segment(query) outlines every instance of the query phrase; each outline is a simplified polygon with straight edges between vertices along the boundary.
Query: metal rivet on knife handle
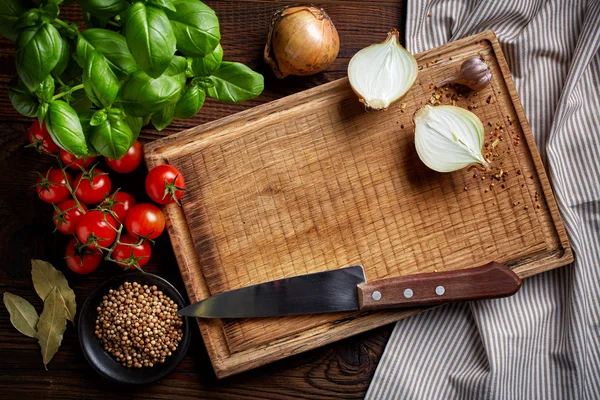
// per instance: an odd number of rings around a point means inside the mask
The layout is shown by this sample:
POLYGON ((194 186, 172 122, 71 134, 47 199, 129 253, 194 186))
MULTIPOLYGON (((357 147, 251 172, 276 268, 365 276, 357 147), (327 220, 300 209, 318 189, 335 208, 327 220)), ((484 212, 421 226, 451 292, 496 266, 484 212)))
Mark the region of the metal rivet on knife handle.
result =
POLYGON ((371 310, 407 306, 411 307, 436 305, 451 301, 460 301, 500 297, 512 295, 519 289, 521 281, 517 274, 509 268, 496 262, 491 262, 479 267, 409 275, 392 278, 386 278, 359 284, 357 292, 359 296, 359 306, 361 310, 371 310), (375 301, 372 294, 378 290, 382 295, 381 300, 375 301))
POLYGON ((372 296, 373 300, 378 301, 380 300, 382 296, 381 294, 382 293, 378 291, 374 291, 372 294, 372 296))

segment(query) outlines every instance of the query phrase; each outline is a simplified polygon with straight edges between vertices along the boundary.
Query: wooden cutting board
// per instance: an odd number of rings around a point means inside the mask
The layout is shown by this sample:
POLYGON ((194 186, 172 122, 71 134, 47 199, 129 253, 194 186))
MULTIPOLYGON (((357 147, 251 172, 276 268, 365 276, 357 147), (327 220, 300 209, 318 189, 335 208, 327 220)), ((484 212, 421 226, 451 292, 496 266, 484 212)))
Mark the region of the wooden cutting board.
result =
MULTIPOLYGON (((573 257, 551 189, 498 41, 492 32, 485 32, 418 55, 419 76, 406 97, 383 112, 368 112, 359 102, 344 78, 148 144, 145 149, 148 167, 169 163, 181 169, 188 185, 181 208, 174 204, 164 208, 169 233, 191 303, 223 291, 280 278, 361 264, 369 280, 418 273, 474 267, 494 260, 508 264, 523 278, 570 263, 573 257), (492 171, 481 173, 465 170, 441 175, 422 165, 414 149, 412 115, 425 104, 454 103, 475 112, 484 123, 488 156, 492 161, 492 171), (479 92, 437 91, 432 84, 455 73, 465 58, 478 54, 485 58, 494 74, 491 86, 479 92)), ((217 376, 222 378, 410 316, 422 310, 365 312, 244 320, 197 320, 217 376)))

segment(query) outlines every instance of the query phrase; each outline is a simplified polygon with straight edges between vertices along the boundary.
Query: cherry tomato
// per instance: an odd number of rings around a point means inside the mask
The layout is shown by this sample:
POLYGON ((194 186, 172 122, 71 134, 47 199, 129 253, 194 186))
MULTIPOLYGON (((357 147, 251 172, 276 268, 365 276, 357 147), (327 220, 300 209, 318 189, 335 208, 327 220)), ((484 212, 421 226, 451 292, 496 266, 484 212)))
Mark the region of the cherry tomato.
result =
POLYGON ((69 198, 71 194, 66 184, 68 182, 72 187, 73 183, 72 179, 68 173, 63 174, 62 169, 54 168, 48 171, 45 176, 40 175, 36 184, 36 190, 39 197, 42 200, 49 203, 59 203, 69 198))
POLYGON ((98 169, 93 168, 89 171, 79 174, 75 180, 76 194, 79 200, 87 204, 97 204, 104 200, 106 196, 110 193, 111 187, 111 181, 108 174, 98 169))
POLYGON ((77 207, 77 203, 72 199, 68 199, 58 204, 55 209, 53 216, 53 221, 57 230, 65 234, 71 235, 75 233, 77 224, 78 224, 82 216, 87 212, 87 208, 82 203, 83 212, 77 207))
POLYGON ((164 215, 158 207, 152 204, 146 203, 136 205, 130 209, 127 215, 125 225, 129 234, 135 237, 139 236, 150 239, 155 239, 163 232, 165 225, 164 215))
POLYGON ((146 191, 150 198, 157 203, 162 204, 170 204, 174 202, 178 202, 182 195, 185 188, 185 182, 182 174, 177 168, 170 165, 164 164, 155 167, 150 170, 146 178, 145 185, 146 191))
POLYGON ((28 131, 28 138, 31 143, 39 150, 48 153, 55 153, 59 151, 58 145, 54 142, 49 133, 44 123, 41 124, 36 120, 30 127, 28 131))
POLYGON ((139 141, 136 140, 125 155, 122 158, 115 160, 105 157, 105 160, 108 166, 113 170, 118 173, 127 174, 125 173, 130 173, 136 169, 140 164, 142 160, 143 156, 143 151, 142 146, 139 141))
POLYGON ((80 249, 78 240, 73 238, 69 243, 66 250, 65 259, 68 267, 74 272, 81 274, 87 274, 97 269, 101 262, 103 257, 102 252, 98 249, 90 249, 86 247, 80 249))
POLYGON ((120 238, 120 243, 116 245, 112 254, 112 258, 117 261, 118 265, 126 269, 132 266, 140 268, 147 264, 150 259, 151 253, 151 247, 148 241, 143 240, 141 244, 136 245, 140 240, 140 239, 129 234, 123 234, 120 238), (134 245, 136 246, 128 246, 128 244, 134 245))
POLYGON ((120 224, 125 222, 127 214, 131 208, 137 204, 137 202, 133 196, 125 192, 117 191, 110 196, 106 198, 104 202, 101 205, 102 208, 110 210, 116 215, 118 226, 120 226, 120 224))
POLYGON ((97 157, 78 158, 74 155, 60 148, 60 157, 64 165, 72 169, 77 170, 81 170, 82 168, 86 168, 92 165, 95 161, 97 157))
POLYGON ((101 247, 109 247, 114 241, 117 233, 116 228, 117 224, 114 218, 110 214, 102 212, 98 210, 91 210, 82 216, 76 228, 76 235, 80 242, 84 244, 87 243, 89 248, 96 248, 96 244, 101 247))

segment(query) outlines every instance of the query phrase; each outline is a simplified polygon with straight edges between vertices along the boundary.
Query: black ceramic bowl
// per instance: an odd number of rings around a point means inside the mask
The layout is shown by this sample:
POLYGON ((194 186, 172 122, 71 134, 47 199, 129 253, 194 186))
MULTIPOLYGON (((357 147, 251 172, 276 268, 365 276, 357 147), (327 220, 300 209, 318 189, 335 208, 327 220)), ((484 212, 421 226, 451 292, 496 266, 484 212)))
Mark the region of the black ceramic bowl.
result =
POLYGON ((186 306, 186 302, 179 292, 167 281, 157 275, 141 272, 121 273, 109 279, 96 288, 87 298, 80 312, 78 327, 79 339, 84 355, 93 368, 102 376, 112 381, 127 384, 147 384, 162 378, 172 371, 182 360, 190 344, 190 325, 187 319, 183 318, 183 336, 176 351, 166 358, 165 363, 156 365, 152 367, 136 368, 127 368, 118 363, 102 346, 99 339, 94 334, 97 315, 96 309, 101 302, 103 296, 107 294, 110 289, 116 289, 125 282, 136 282, 140 284, 154 285, 165 294, 169 296, 178 305, 180 309, 186 306))

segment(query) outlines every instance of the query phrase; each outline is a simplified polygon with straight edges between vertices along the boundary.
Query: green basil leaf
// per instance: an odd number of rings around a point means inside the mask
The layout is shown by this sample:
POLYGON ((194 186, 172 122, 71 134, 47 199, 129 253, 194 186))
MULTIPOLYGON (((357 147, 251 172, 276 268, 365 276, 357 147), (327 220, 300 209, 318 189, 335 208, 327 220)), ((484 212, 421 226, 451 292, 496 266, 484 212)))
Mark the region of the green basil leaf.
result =
POLYGON ((47 75, 38 88, 35 93, 41 101, 46 102, 51 102, 54 95, 55 89, 55 84, 54 80, 51 75, 47 75))
POLYGON ((165 70, 169 65, 176 50, 176 40, 168 18, 162 10, 151 6, 147 6, 141 2, 137 2, 130 7, 125 26, 125 35, 129 49, 140 69, 153 78, 158 78, 165 70))
POLYGON ((103 123, 92 128, 91 133, 91 142, 96 150, 103 156, 113 159, 119 159, 125 155, 135 140, 133 131, 125 120, 113 115, 108 115, 107 120, 103 123))
POLYGON ((83 83, 86 94, 95 105, 99 107, 110 107, 116 99, 120 86, 118 79, 110 67, 105 57, 99 52, 95 50, 88 57, 83 72, 83 83))
POLYGON ((126 10, 130 5, 124 0, 77 0, 82 9, 90 13, 95 16, 109 18, 118 14, 126 10))
POLYGON ((115 32, 104 29, 87 29, 81 33, 77 42, 77 54, 82 67, 84 66, 88 56, 95 50, 101 53, 107 60, 109 64, 117 76, 121 79, 137 70, 137 65, 132 55, 129 50, 125 37, 115 32))
POLYGON ((203 105, 205 100, 206 95, 204 91, 199 87, 195 85, 192 85, 188 87, 179 101, 176 105, 175 110, 175 118, 186 119, 190 118, 196 115, 199 111, 203 105))
POLYGON ((223 50, 221 45, 219 44, 213 52, 202 58, 194 58, 191 65, 192 71, 195 77, 207 76, 211 74, 218 69, 221 64, 223 57, 223 50))
POLYGON ((8 92, 10 100, 14 108, 21 114, 27 117, 35 117, 37 114, 39 106, 39 101, 27 88, 17 76, 11 80, 8 86, 8 92))
POLYGON ((91 101, 84 91, 79 90, 72 93, 71 97, 73 97, 69 103, 74 110, 79 113, 90 110, 93 105, 91 101))
POLYGON ((69 64, 71 60, 71 48, 69 42, 63 37, 61 37, 62 41, 61 51, 58 63, 51 73, 60 78, 64 72, 69 64))
POLYGON ((21 15, 18 20, 14 26, 17 29, 22 29, 39 25, 41 22, 41 13, 39 9, 30 9, 21 15))
POLYGON ((151 121, 151 114, 145 117, 143 117, 143 120, 142 125, 144 126, 148 125, 151 121))
POLYGON ((145 117, 150 113, 155 112, 169 105, 174 104, 178 101, 182 93, 181 85, 177 78, 166 75, 163 75, 155 79, 151 78, 142 71, 138 71, 131 75, 123 85, 119 95, 119 100, 127 113, 137 117, 145 117), (142 110, 148 111, 142 114, 142 110))
POLYGON ((175 12, 176 8, 172 0, 147 0, 148 4, 152 5, 165 9, 175 12))
POLYGON ((124 120, 129 126, 134 136, 134 141, 137 140, 143 126, 144 119, 140 117, 126 116, 124 120))
POLYGON ((50 24, 46 23, 37 27, 29 28, 22 31, 18 38, 16 46, 16 64, 18 74, 30 91, 35 91, 41 82, 56 66, 60 59, 62 48, 62 39, 57 29, 50 24))
POLYGON ((151 120, 153 124, 158 131, 161 131, 169 125, 173 121, 174 117, 175 109, 176 105, 174 104, 166 107, 152 114, 151 120))
POLYGON ((212 9, 200 1, 194 0, 175 0, 176 11, 165 10, 171 24, 177 43, 177 50, 187 56, 194 57, 204 57, 213 52, 221 40, 218 18, 212 9))
POLYGON ((192 85, 196 85, 204 89, 207 89, 215 86, 215 82, 212 76, 206 76, 202 77, 197 77, 191 80, 192 85))
POLYGON ((207 88, 207 94, 211 97, 224 102, 230 102, 235 103, 251 99, 259 95, 264 90, 264 79, 262 75, 239 63, 226 61, 221 63, 220 67, 209 77, 215 86, 207 88))
POLYGON ((49 108, 49 104, 47 103, 40 103, 37 113, 37 118, 40 124, 41 125, 45 119, 49 108))
MULTIPOLYGON (((84 134, 88 139, 91 135, 91 131, 93 127, 91 124, 91 120, 96 111, 92 110, 87 110, 82 112, 78 113, 78 117, 80 121, 84 134)), ((90 145, 89 140, 88 142, 88 148, 90 145)))
POLYGON ((54 21, 59 14, 59 7, 57 3, 51 1, 44 4, 40 7, 41 16, 44 21, 50 23, 54 21))
POLYGON ((149 110, 140 104, 133 102, 119 102, 119 106, 123 107, 127 114, 135 117, 144 118, 148 118, 152 115, 152 111, 149 110))
POLYGON ((29 9, 33 7, 32 3, 26 0, 0 0, 0 34, 10 40, 17 40, 20 30, 15 27, 20 17, 29 9))
POLYGON ((77 62, 75 59, 75 54, 71 53, 71 57, 64 72, 60 76, 60 78, 65 85, 73 87, 82 83, 82 78, 83 70, 81 66, 77 62))
POLYGON ((163 74, 169 76, 173 77, 177 79, 181 86, 181 90, 183 91, 187 82, 187 76, 186 72, 187 68, 187 61, 184 57, 178 56, 173 56, 171 62, 163 74))
POLYGON ((48 111, 45 120, 49 133, 58 146, 78 157, 83 157, 88 156, 88 148, 83 130, 76 111, 68 104, 62 101, 57 100, 50 103, 48 111))
POLYGON ((107 112, 104 110, 98 110, 93 114, 91 119, 89 123, 93 128, 102 124, 107 120, 108 116, 107 112))

